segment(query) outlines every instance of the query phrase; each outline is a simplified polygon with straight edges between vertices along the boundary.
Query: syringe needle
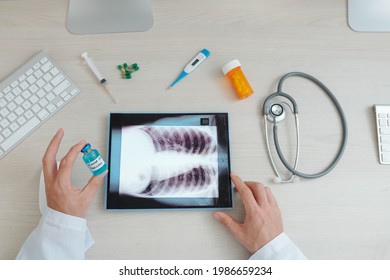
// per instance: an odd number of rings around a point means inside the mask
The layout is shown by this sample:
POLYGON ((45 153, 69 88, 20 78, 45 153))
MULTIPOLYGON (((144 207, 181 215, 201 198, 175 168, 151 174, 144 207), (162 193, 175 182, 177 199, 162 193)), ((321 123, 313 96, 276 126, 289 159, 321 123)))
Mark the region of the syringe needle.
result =
POLYGON ((110 89, 107 83, 103 84, 105 85, 102 85, 106 92, 113 102, 114 103, 116 104, 117 103, 115 99, 111 93, 110 89))

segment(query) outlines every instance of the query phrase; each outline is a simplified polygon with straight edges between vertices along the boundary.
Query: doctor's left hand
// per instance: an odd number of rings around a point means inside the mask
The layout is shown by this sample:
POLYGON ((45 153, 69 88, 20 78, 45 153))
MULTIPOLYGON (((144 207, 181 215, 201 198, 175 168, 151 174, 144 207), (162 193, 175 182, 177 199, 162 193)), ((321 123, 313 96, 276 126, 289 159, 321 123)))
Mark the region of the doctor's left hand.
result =
POLYGON ((47 202, 48 207, 60 212, 74 216, 81 217, 85 217, 88 209, 95 195, 107 172, 104 173, 98 176, 92 176, 85 186, 81 188, 72 185, 71 180, 71 173, 75 160, 86 142, 82 141, 72 147, 64 158, 60 162, 59 167, 57 167, 57 162, 56 158, 64 133, 63 129, 59 129, 51 141, 46 151, 42 160, 47 202))

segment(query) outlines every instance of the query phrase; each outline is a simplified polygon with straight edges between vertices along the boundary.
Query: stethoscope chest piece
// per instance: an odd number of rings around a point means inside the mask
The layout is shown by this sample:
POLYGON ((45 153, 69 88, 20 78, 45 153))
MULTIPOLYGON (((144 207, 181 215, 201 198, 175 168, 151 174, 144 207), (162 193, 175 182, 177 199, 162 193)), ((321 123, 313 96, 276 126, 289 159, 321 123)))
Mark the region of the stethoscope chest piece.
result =
POLYGON ((273 123, 277 123, 282 121, 285 119, 286 115, 285 110, 282 104, 278 103, 275 103, 270 106, 269 111, 267 115, 267 120, 273 123))

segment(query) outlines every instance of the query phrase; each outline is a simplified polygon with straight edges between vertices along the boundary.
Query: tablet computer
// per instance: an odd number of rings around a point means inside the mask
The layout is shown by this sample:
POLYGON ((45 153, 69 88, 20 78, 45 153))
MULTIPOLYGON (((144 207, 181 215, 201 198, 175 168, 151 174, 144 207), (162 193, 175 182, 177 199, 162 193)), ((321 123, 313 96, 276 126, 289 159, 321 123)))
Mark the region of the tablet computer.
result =
POLYGON ((228 113, 111 113, 109 117, 108 150, 108 172, 105 199, 105 207, 109 210, 154 209, 175 209, 180 208, 199 209, 233 208, 233 195, 230 177, 230 163, 228 117, 228 113))

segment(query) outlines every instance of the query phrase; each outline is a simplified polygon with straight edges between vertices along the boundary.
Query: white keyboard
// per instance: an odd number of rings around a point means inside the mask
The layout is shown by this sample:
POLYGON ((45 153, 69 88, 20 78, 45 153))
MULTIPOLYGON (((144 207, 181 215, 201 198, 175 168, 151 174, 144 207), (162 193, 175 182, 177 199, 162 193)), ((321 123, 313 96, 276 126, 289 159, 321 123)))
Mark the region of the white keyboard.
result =
POLYGON ((379 160, 381 164, 390 164, 390 105, 374 105, 374 108, 376 116, 377 134, 378 144, 379 160))
POLYGON ((6 78, 0 84, 0 158, 4 157, 7 153, 59 110, 63 107, 80 92, 79 90, 60 68, 50 58, 46 53, 40 51, 24 64, 6 78))

